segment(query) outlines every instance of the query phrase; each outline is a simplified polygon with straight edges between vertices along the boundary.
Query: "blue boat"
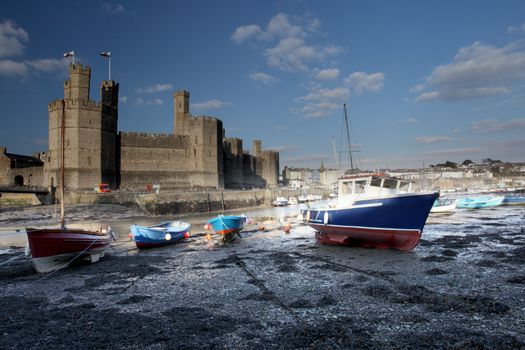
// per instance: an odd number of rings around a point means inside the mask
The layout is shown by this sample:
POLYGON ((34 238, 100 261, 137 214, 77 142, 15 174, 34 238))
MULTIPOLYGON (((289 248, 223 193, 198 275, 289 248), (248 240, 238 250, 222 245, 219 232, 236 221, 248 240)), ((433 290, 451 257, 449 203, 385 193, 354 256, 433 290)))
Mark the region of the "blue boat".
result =
POLYGON ((457 200, 456 205, 457 208, 468 209, 476 209, 496 206, 501 205, 505 197, 504 196, 488 195, 484 196, 480 196, 468 197, 462 198, 457 200))
POLYGON ((316 238, 320 243, 342 245, 349 245, 378 248, 393 248, 403 250, 413 249, 418 243, 427 218, 434 202, 439 196, 437 192, 417 193, 411 191, 411 183, 379 174, 366 174, 359 176, 353 176, 340 179, 337 201, 332 203, 326 208, 317 208, 302 211, 303 217, 306 223, 317 231, 316 238))
POLYGON ((232 234, 240 232, 243 228, 246 221, 246 216, 226 216, 220 215, 212 219, 208 220, 208 224, 210 224, 214 232, 221 235, 225 235, 232 234))
POLYGON ((510 205, 516 205, 525 204, 525 194, 507 194, 504 199, 503 204, 510 205))
POLYGON ((176 243, 184 238, 189 237, 189 231, 191 227, 191 224, 179 221, 173 221, 171 222, 166 222, 159 225, 144 227, 146 226, 133 225, 130 227, 133 240, 135 241, 137 248, 150 248, 163 246, 176 243))

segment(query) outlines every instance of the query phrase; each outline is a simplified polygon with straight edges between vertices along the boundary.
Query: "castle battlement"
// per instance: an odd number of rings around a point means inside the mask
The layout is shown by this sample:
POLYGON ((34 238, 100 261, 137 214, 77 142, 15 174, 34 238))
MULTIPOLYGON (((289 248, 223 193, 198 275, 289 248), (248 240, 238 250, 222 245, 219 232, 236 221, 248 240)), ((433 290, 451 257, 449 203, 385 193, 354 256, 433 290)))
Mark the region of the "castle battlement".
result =
POLYGON ((189 144, 190 137, 185 135, 178 135, 159 133, 124 132, 120 132, 121 144, 122 147, 133 147, 156 148, 186 148, 189 144))

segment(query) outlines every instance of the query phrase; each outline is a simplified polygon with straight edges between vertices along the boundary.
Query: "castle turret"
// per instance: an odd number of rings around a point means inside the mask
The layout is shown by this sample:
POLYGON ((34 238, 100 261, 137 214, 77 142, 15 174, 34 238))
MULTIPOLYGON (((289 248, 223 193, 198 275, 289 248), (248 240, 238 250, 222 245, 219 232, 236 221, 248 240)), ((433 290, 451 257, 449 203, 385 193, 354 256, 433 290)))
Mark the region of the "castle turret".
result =
POLYGON ((80 64, 71 64, 69 67, 69 72, 70 78, 64 82, 64 99, 72 99, 89 100, 90 80, 90 74, 91 70, 90 67, 85 67, 80 64))
POLYGON ((183 90, 178 90, 173 94, 174 100, 174 134, 180 135, 187 134, 186 126, 187 116, 189 113, 189 104, 190 92, 183 90))

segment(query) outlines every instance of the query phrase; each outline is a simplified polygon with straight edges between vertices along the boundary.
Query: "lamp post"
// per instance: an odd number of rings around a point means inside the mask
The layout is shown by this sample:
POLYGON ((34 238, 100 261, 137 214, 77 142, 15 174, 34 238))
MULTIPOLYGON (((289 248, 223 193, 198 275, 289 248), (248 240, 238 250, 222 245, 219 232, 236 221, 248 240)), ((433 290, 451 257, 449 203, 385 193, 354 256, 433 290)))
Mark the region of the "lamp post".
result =
POLYGON ((107 58, 108 58, 108 63, 109 67, 108 72, 108 81, 112 80, 111 79, 111 53, 110 51, 100 52, 100 56, 107 58))

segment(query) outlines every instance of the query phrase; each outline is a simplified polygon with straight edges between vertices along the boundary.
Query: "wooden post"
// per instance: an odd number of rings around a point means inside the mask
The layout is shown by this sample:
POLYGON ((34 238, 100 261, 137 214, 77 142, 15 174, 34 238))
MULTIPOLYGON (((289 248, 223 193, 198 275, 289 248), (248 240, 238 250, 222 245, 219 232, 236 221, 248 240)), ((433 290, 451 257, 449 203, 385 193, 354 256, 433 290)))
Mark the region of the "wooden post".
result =
POLYGON ((222 188, 221 191, 221 199, 222 209, 224 212, 225 208, 224 199, 222 188))
POLYGON ((210 212, 210 194, 211 193, 207 192, 207 211, 210 212))

